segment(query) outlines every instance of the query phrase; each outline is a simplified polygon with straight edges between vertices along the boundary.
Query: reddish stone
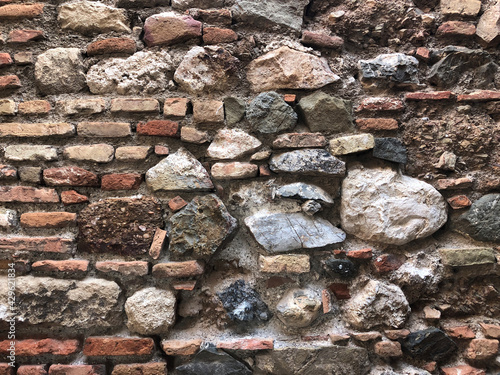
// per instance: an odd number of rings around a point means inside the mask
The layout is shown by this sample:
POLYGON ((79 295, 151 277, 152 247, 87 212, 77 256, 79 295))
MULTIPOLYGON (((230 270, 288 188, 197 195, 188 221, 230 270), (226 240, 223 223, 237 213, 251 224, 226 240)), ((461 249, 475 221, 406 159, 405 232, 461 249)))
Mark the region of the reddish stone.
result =
POLYGON ((449 21, 442 24, 438 27, 436 35, 439 37, 469 37, 473 36, 476 32, 476 26, 470 23, 461 21, 449 21))
POLYGON ((196 285, 196 280, 187 280, 189 281, 185 281, 175 282, 171 284, 174 290, 185 290, 190 291, 194 290, 194 289, 196 285))
POLYGON ((167 374, 166 362, 150 362, 152 363, 136 364, 123 364, 115 365, 111 374, 112 375, 163 375, 167 374))
POLYGON ((252 338, 248 339, 242 339, 230 341, 223 341, 217 343, 216 347, 221 349, 238 350, 270 350, 274 349, 274 339, 268 338, 252 338))
POLYGON ((138 123, 137 128, 137 134, 142 135, 153 136, 157 136, 178 137, 179 126, 178 122, 167 120, 152 120, 145 123, 143 122, 138 123))
POLYGON ((274 276, 272 277, 271 277, 267 280, 266 285, 267 288, 275 288, 283 285, 287 283, 294 282, 294 280, 286 277, 274 276))
POLYGON ((133 173, 125 173, 121 174, 110 174, 102 176, 101 183, 101 189, 106 191, 123 190, 134 190, 138 189, 142 181, 142 175, 133 173))
POLYGON ((0 202, 27 203, 59 203, 59 197, 57 193, 54 189, 40 188, 40 189, 32 187, 22 186, 0 186, 0 202))
POLYGON ((366 130, 364 131, 375 130, 398 130, 398 122, 396 119, 384 118, 365 118, 363 119, 357 119, 356 124, 360 130, 366 130))
POLYGON ((471 330, 469 326, 457 326, 459 327, 454 327, 446 328, 446 331, 449 336, 459 339, 473 339, 476 337, 475 333, 471 330))
POLYGON ((88 197, 84 195, 80 194, 74 190, 68 190, 70 191, 65 191, 61 192, 61 200, 62 202, 65 206, 75 204, 84 203, 89 201, 88 197))
POLYGON ((161 145, 155 145, 154 150, 154 152, 156 155, 163 156, 169 155, 169 149, 167 146, 161 145))
POLYGON ((0 68, 14 64, 13 63, 13 61, 9 53, 0 53, 0 68))
POLYGON ((174 278, 191 277, 200 275, 204 273, 204 264, 202 261, 190 260, 191 261, 159 263, 153 266, 152 273, 154 277, 161 278, 166 278, 170 277, 174 278))
POLYGON ((32 270, 40 272, 53 272, 76 273, 84 273, 88 271, 89 261, 85 260, 63 260, 59 261, 49 260, 44 260, 32 263, 32 270))
POLYGON ((330 341, 335 345, 346 345, 351 337, 348 335, 333 334, 329 334, 330 341))
POLYGON ((154 341, 150 338, 133 338, 111 337, 88 337, 85 341, 83 352, 84 355, 89 356, 140 356, 152 354, 154 347, 154 341))
POLYGON ((384 331, 385 336, 390 339, 393 340, 397 340, 402 338, 406 338, 411 332, 409 330, 405 329, 402 329, 398 330, 388 330, 384 331))
POLYGON ((327 289, 323 289, 322 292, 322 299, 323 313, 325 314, 329 313, 332 309, 331 302, 331 295, 329 290, 327 289))
POLYGON ((159 45, 171 45, 187 41, 194 38, 201 37, 202 33, 202 23, 187 15, 178 16, 171 13, 164 13, 151 16, 147 18, 144 24, 144 41, 148 47, 159 45))
POLYGON ((294 94, 285 94, 284 96, 284 100, 287 104, 292 105, 296 102, 296 95, 294 94))
POLYGON ((25 43, 42 39, 44 36, 44 32, 41 30, 32 30, 16 29, 18 30, 13 30, 9 33, 7 42, 12 43, 25 43))
POLYGON ((179 196, 177 196, 168 201, 168 205, 169 207, 173 212, 177 212, 188 204, 186 201, 179 196))
POLYGON ((134 40, 127 38, 107 38, 109 39, 100 40, 92 43, 87 46, 87 55, 90 56, 118 53, 123 54, 134 54, 136 51, 136 44, 134 40))
POLYGON ((43 364, 44 365, 23 365, 19 367, 17 371, 17 375, 46 375, 47 373, 47 365, 43 364))
POLYGON ((15 75, 10 75, 6 76, 0 76, 0 90, 4 90, 11 89, 19 88, 22 86, 20 81, 18 77, 15 75))
POLYGON ((3 251, 12 253, 22 251, 56 253, 67 253, 72 251, 73 247, 73 240, 64 238, 54 237, 0 237, 0 251, 3 251))
POLYGON ((416 55, 417 59, 418 59, 425 62, 429 61, 430 57, 430 50, 427 48, 423 47, 419 47, 416 51, 416 55))
POLYGON ((214 179, 218 180, 222 180, 243 179, 256 177, 258 173, 258 166, 254 164, 241 162, 233 162, 229 163, 216 163, 212 166, 211 170, 211 174, 214 179))
POLYGON ((464 178, 452 179, 443 179, 437 180, 437 190, 441 190, 463 189, 472 187, 473 182, 470 178, 466 177, 462 177, 464 178))
POLYGON ((230 43, 238 40, 238 36, 233 30, 229 29, 225 29, 214 27, 204 27, 203 30, 203 42, 210 45, 211 44, 230 43))
POLYGON ((0 374, 3 375, 14 375, 15 373, 15 367, 10 366, 10 364, 8 363, 0 363, 0 374))
POLYGON ((167 355, 174 356, 180 356, 193 355, 199 350, 202 343, 202 339, 194 339, 192 340, 162 340, 161 345, 163 350, 167 355))
POLYGON ((364 249, 358 250, 352 250, 347 252, 347 257, 355 259, 364 259, 362 260, 371 259, 372 257, 372 249, 368 248, 364 249))
POLYGON ((356 109, 356 112, 367 111, 381 112, 384 111, 399 111, 404 109, 404 105, 402 101, 396 98, 386 97, 370 97, 362 100, 360 104, 356 109))
POLYGON ((465 353, 465 357, 471 360, 484 360, 489 359, 496 356, 498 351, 499 345, 499 341, 495 339, 472 339, 465 353))
POLYGON ((45 183, 49 186, 89 186, 94 187, 99 186, 99 181, 97 175, 91 172, 81 168, 73 166, 67 166, 69 167, 64 167, 45 169, 43 172, 43 176, 45 183))
POLYGON ((0 19, 10 19, 29 18, 33 18, 43 13, 43 9, 45 4, 41 3, 35 3, 33 4, 11 4, 0 7, 0 19))
POLYGON ((29 228, 64 228, 62 227, 72 226, 76 224, 76 214, 67 212, 31 212, 22 214, 20 218, 20 223, 22 227, 29 228))
POLYGON ((17 175, 17 170, 13 167, 6 165, 0 165, 0 180, 17 180, 18 174, 17 175))
POLYGON ((379 340, 383 337, 382 336, 380 332, 372 331, 371 332, 353 333, 350 336, 356 340, 363 342, 367 342, 372 341, 379 340))
POLYGON ((22 102, 18 104, 18 112, 21 114, 48 114, 52 108, 50 103, 48 101, 44 100, 36 100, 32 101, 22 102))
POLYGON ((484 332, 484 335, 489 338, 493 338, 497 339, 500 338, 500 325, 496 325, 483 323, 479 323, 484 332))
POLYGON ((459 195, 448 198, 447 201, 453 209, 460 209, 465 208, 471 206, 472 203, 466 195, 459 195))
POLYGON ((337 299, 348 299, 352 296, 350 296, 349 288, 347 284, 339 283, 333 283, 328 286, 328 287, 334 294, 337 299))
POLYGON ((311 46, 321 48, 326 48, 337 49, 342 48, 344 43, 343 39, 337 36, 330 36, 326 34, 322 33, 317 33, 309 31, 303 31, 302 36, 301 43, 307 46, 311 46))
POLYGON ((437 366, 437 362, 436 361, 432 361, 432 362, 427 363, 422 366, 423 369, 427 371, 432 373, 436 370, 437 366))
POLYGON ((166 98, 164 104, 164 111, 163 109, 164 116, 181 117, 185 116, 187 112, 188 106, 190 99, 186 98, 166 98))
POLYGON ((128 262, 112 261, 103 261, 101 262, 96 262, 95 266, 97 270, 106 273, 115 272, 119 273, 123 276, 144 276, 148 274, 148 262, 142 261, 132 261, 128 262))
POLYGON ((404 258, 391 254, 383 254, 375 259, 373 263, 377 272, 380 273, 385 273, 393 271, 399 269, 404 263, 404 258))
POLYGON ((166 231, 160 228, 157 228, 152 242, 149 251, 149 255, 154 259, 158 259, 161 253, 162 248, 166 238, 166 231))
POLYGON ((50 366, 49 371, 49 375, 105 375, 106 373, 105 369, 105 365, 67 365, 55 364, 50 366))
POLYGON ((379 356, 385 358, 396 357, 400 357, 403 355, 401 347, 401 345, 399 342, 389 341, 379 341, 381 342, 377 342, 374 346, 374 352, 379 356))
POLYGON ((486 371, 482 370, 472 367, 468 365, 459 365, 461 366, 449 367, 441 367, 441 371, 443 372, 443 375, 486 375, 486 371))
POLYGON ((217 24, 224 25, 228 26, 232 24, 232 17, 230 9, 210 9, 206 10, 202 9, 189 9, 189 13, 194 19, 202 21, 209 24, 217 24))
POLYGON ((272 175, 272 173, 268 165, 266 164, 264 164, 259 166, 259 176, 264 177, 268 177, 272 175))
POLYGON ((422 92, 406 93, 405 96, 405 100, 448 100, 452 98, 452 94, 451 91, 435 91, 433 92, 422 92))
POLYGON ((325 137, 320 133, 287 133, 278 136, 273 142, 273 148, 299 148, 320 147, 324 147, 327 142, 325 137))
POLYGON ((457 97, 457 101, 460 102, 466 101, 477 102, 482 102, 489 101, 500 100, 500 91, 482 90, 473 93, 467 94, 458 95, 457 97))
MULTIPOLYGON (((67 356, 78 352, 80 348, 79 340, 66 340, 44 339, 41 340, 29 339, 27 340, 16 340, 16 356, 23 357, 34 357, 46 354, 54 355, 67 356)), ((0 341, 0 354, 6 354, 9 352, 10 340, 0 341)))

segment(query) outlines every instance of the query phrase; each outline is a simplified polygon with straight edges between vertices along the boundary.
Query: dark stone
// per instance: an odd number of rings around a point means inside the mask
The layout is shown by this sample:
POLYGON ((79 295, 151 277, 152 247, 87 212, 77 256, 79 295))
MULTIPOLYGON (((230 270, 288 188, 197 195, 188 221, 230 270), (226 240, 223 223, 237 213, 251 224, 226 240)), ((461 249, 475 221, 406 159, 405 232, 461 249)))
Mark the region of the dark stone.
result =
POLYGON ((402 343, 403 348, 413 357, 422 358, 420 359, 437 361, 444 360, 450 356, 453 352, 457 350, 457 346, 451 338, 442 331, 436 328, 428 328, 428 329, 417 331, 412 333, 405 338, 402 343))
POLYGON ((375 59, 369 60, 360 60, 359 64, 360 64, 362 80, 386 80, 398 84, 410 84, 412 85, 420 83, 417 76, 418 72, 418 61, 416 58, 400 53, 396 53, 394 54, 385 54, 377 56, 375 59))
POLYGON ((398 163, 407 164, 407 149, 398 138, 375 138, 375 146, 373 150, 373 155, 374 157, 398 163))
POLYGON ((117 7, 124 8, 153 8, 159 6, 166 6, 170 5, 170 0, 118 0, 116 4, 117 7))
POLYGON ((247 110, 247 118, 252 126, 253 129, 262 133, 275 133, 293 128, 297 122, 298 117, 292 108, 284 100, 280 94, 271 91, 259 94, 250 104, 247 110))
POLYGON ((86 208, 81 211, 78 217, 79 235, 79 250, 95 253, 108 253, 124 255, 137 255, 146 254, 149 249, 157 227, 163 227, 162 210, 160 204, 155 198, 122 198, 108 199, 89 204, 86 208))
POLYGON ((357 275, 357 268, 354 263, 347 259, 336 259, 332 258, 325 261, 325 265, 327 269, 327 272, 333 275, 342 277, 343 278, 351 278, 357 275))
POLYGON ((468 212, 464 213, 459 219, 458 230, 466 233, 476 240, 480 241, 495 242, 500 242, 500 194, 488 194, 473 203, 468 212))
POLYGON ((201 375, 199 374, 208 375, 251 375, 252 371, 244 364, 225 352, 216 350, 215 347, 211 346, 204 349, 200 350, 192 360, 186 364, 177 367, 174 374, 179 375, 201 375))
POLYGON ((226 97, 224 100, 224 108, 226 121, 228 126, 232 126, 238 123, 244 118, 246 109, 245 102, 241 99, 233 97, 226 97))
POLYGON ((258 321, 266 321, 271 318, 271 314, 266 304, 261 299, 259 294, 253 289, 248 286, 244 281, 240 279, 235 282, 222 292, 217 293, 228 315, 231 320, 238 323, 258 321))
POLYGON ((230 215, 223 203, 216 195, 210 194, 209 195, 196 197, 184 208, 172 216, 167 223, 167 231, 170 241, 169 246, 169 250, 172 256, 176 258, 183 257, 181 258, 190 257, 196 259, 208 259, 229 239, 237 227, 237 220, 230 215))

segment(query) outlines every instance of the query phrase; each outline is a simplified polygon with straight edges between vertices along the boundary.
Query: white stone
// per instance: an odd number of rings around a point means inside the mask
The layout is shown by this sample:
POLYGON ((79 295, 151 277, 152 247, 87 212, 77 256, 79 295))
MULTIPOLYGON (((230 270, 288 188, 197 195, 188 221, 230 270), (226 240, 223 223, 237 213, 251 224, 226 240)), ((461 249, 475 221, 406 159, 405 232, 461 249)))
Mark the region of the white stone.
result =
POLYGON ((4 151, 4 155, 6 159, 14 161, 35 161, 39 160, 46 161, 50 161, 57 160, 57 148, 47 145, 12 145, 6 147, 4 151))
POLYGON ((8 229, 13 227, 15 225, 16 221, 17 214, 16 211, 3 208, 0 208, 0 228, 8 229))
POLYGON ((257 150, 262 144, 258 139, 241 130, 233 129, 221 129, 216 135, 213 141, 207 149, 207 155, 212 158, 217 159, 234 159, 257 150))
POLYGON ((289 290, 288 290, 278 303, 276 308, 277 310, 277 316, 287 327, 300 328, 309 326, 319 315, 322 304, 321 294, 312 289, 307 288, 303 289, 294 288, 289 290))
POLYGON ((330 140, 330 153, 333 155, 344 155, 359 152, 366 151, 374 148, 375 142, 373 135, 369 134, 360 134, 356 135, 348 136, 337 138, 330 140))

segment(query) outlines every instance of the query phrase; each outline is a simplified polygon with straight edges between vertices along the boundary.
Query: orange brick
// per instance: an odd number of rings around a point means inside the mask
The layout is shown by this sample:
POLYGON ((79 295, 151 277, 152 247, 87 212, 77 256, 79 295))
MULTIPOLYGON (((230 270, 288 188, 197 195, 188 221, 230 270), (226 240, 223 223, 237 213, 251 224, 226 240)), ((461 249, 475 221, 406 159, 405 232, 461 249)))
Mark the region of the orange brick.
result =
POLYGON ((58 253, 67 253, 71 252, 74 246, 74 240, 56 237, 0 237, 0 251, 14 252, 21 251, 37 252, 58 253))
POLYGON ((32 270, 40 272, 54 272, 73 273, 77 273, 81 274, 87 272, 88 270, 89 261, 85 260, 63 260, 59 261, 51 260, 44 260, 32 263, 32 270))
POLYGON ((249 339, 244 339, 218 342, 216 346, 221 349, 240 350, 267 350, 274 349, 274 339, 268 338, 253 338, 249 339))
POLYGON ((76 214, 67 212, 31 212, 22 214, 20 218, 20 223, 22 227, 31 228, 60 228, 75 225, 76 223, 76 214))
POLYGON ((150 338, 132 338, 110 337, 88 337, 85 341, 83 352, 84 355, 89 356, 138 356, 151 355, 154 348, 154 341, 150 338))
POLYGON ((191 277, 200 275, 204 273, 204 263, 200 261, 192 260, 191 261, 175 262, 160 263, 153 266, 152 273, 154 277, 161 278, 166 278, 170 277, 174 278, 191 277))
POLYGON ((174 356, 182 356, 195 354, 199 349, 202 343, 202 339, 194 339, 192 340, 163 340, 161 344, 163 350, 167 355, 174 356))
MULTIPOLYGON (((66 356, 76 353, 80 350, 80 344, 78 340, 66 340, 44 339, 41 340, 31 339, 25 340, 16 340, 16 356, 23 357, 34 357, 46 354, 66 356)), ((10 340, 0 341, 0 353, 4 354, 8 353, 10 345, 10 340)))
POLYGON ((59 197, 57 193, 54 189, 41 188, 39 189, 33 187, 21 186, 0 186, 0 202, 25 203, 59 203, 59 197))
POLYGON ((33 100, 35 101, 31 101, 23 102, 18 104, 18 112, 21 114, 29 115, 34 114, 47 114, 51 111, 51 106, 49 102, 45 100, 33 100))
POLYGON ((398 130, 398 123, 396 119, 384 118, 365 118, 363 119, 356 119, 356 123, 359 129, 367 131, 372 130, 398 130))

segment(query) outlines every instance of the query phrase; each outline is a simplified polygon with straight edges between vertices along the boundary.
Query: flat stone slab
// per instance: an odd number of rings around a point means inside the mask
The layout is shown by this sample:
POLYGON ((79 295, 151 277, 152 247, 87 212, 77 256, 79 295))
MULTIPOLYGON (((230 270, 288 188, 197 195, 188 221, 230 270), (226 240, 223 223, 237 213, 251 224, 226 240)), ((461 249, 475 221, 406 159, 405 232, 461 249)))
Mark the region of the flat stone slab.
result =
POLYGON ((276 190, 276 196, 283 198, 288 198, 306 200, 312 200, 319 201, 326 204, 333 204, 334 202, 333 198, 326 191, 321 188, 317 186, 300 182, 296 182, 298 183, 294 183, 282 186, 276 190))
POLYGON ((444 265, 458 267, 480 265, 488 264, 492 264, 496 263, 496 251, 492 248, 467 248, 465 249, 440 249, 441 261, 444 265))
POLYGON ((280 172, 293 173, 318 176, 324 175, 329 176, 344 176, 346 170, 345 163, 324 150, 320 149, 304 149, 302 150, 296 150, 272 156, 269 163, 270 168, 273 172, 280 173, 280 172))

